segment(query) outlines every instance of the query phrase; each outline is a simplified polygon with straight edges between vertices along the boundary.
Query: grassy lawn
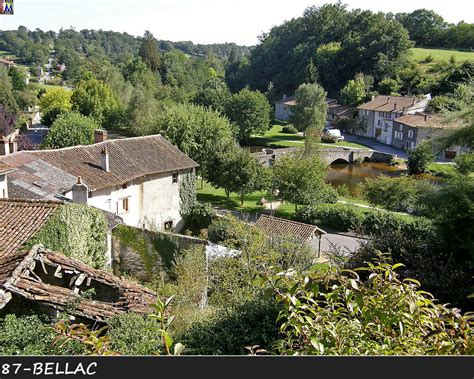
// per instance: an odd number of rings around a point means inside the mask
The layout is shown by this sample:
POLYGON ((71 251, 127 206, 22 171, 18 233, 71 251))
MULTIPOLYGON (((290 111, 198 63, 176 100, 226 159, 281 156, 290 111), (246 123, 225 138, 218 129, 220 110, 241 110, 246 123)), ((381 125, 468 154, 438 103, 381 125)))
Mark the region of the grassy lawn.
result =
MULTIPOLYGON (((285 133, 281 132, 284 125, 276 124, 268 131, 262 136, 254 136, 249 139, 248 145, 252 145, 274 147, 304 147, 304 137, 297 134, 285 133)), ((334 144, 325 144, 321 146, 339 146, 348 147, 363 148, 367 148, 368 146, 358 143, 342 141, 334 144)))
POLYGON ((453 177, 456 173, 455 166, 452 164, 448 164, 432 163, 428 166, 428 170, 432 175, 440 177, 447 178, 453 177))
POLYGON ((461 51, 455 50, 429 49, 420 48, 412 48, 411 50, 413 59, 417 61, 423 61, 427 56, 431 55, 435 61, 448 61, 452 55, 455 57, 456 61, 474 60, 474 52, 461 51))

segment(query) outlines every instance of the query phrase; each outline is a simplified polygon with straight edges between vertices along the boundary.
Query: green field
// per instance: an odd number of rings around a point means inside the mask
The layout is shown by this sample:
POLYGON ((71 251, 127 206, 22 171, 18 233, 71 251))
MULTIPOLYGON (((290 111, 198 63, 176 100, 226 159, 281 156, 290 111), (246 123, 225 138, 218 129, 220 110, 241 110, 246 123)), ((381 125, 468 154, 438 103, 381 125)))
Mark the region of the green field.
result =
POLYGON ((474 60, 474 52, 461 51, 455 50, 429 49, 423 48, 413 48, 409 50, 411 50, 413 59, 419 62, 424 60, 427 57, 431 55, 433 62, 447 61, 453 56, 455 57, 456 61, 460 62, 468 60, 474 60))
MULTIPOLYGON (((283 133, 282 129, 284 125, 276 124, 268 131, 262 136, 254 136, 250 138, 247 144, 252 145, 274 147, 304 147, 304 137, 297 134, 283 133)), ((358 143, 348 142, 343 141, 333 144, 326 144, 323 146, 342 146, 347 147, 366 148, 367 146, 358 143)))

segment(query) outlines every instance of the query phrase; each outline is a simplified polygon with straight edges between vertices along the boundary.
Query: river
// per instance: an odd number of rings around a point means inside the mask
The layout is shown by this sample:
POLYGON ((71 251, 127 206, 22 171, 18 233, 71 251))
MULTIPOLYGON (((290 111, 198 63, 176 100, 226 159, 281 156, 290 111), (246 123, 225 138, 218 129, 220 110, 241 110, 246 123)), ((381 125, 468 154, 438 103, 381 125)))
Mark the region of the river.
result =
MULTIPOLYGON (((332 164, 329 168, 326 181, 336 187, 344 184, 349 187, 349 191, 353 196, 356 192, 357 184, 364 182, 366 178, 373 178, 382 175, 393 177, 399 176, 407 172, 407 171, 398 167, 388 165, 384 163, 368 162, 364 162, 359 164, 332 164)), ((440 179, 427 174, 416 176, 422 179, 426 179, 435 182, 440 179)))

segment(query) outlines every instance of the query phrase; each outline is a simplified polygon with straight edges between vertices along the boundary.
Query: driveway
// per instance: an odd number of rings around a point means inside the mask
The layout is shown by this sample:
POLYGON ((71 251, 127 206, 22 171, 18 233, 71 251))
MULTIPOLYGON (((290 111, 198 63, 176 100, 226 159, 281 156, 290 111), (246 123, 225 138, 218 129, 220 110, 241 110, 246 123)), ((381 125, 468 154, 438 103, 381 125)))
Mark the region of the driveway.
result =
POLYGON ((392 146, 386 145, 378 142, 373 139, 349 134, 344 134, 344 140, 348 142, 352 142, 361 143, 368 146, 374 150, 381 152, 395 155, 399 158, 405 159, 408 157, 406 152, 400 149, 396 148, 392 146))
MULTIPOLYGON (((339 233, 335 231, 328 231, 321 239, 321 256, 323 259, 326 253, 337 249, 342 252, 346 255, 349 255, 357 250, 361 244, 364 240, 360 238, 355 237, 345 233, 339 233)), ((308 242, 309 246, 315 251, 318 252, 319 241, 316 237, 308 242)))

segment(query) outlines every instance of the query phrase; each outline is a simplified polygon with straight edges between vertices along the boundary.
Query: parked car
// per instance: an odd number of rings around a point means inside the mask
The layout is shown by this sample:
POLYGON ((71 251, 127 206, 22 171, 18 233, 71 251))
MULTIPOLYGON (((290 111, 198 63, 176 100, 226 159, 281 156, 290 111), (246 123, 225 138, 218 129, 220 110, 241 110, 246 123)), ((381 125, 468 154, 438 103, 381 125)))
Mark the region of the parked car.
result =
POLYGON ((326 131, 326 134, 327 136, 335 138, 337 142, 342 141, 344 140, 344 136, 341 135, 341 131, 338 129, 330 129, 326 131))

